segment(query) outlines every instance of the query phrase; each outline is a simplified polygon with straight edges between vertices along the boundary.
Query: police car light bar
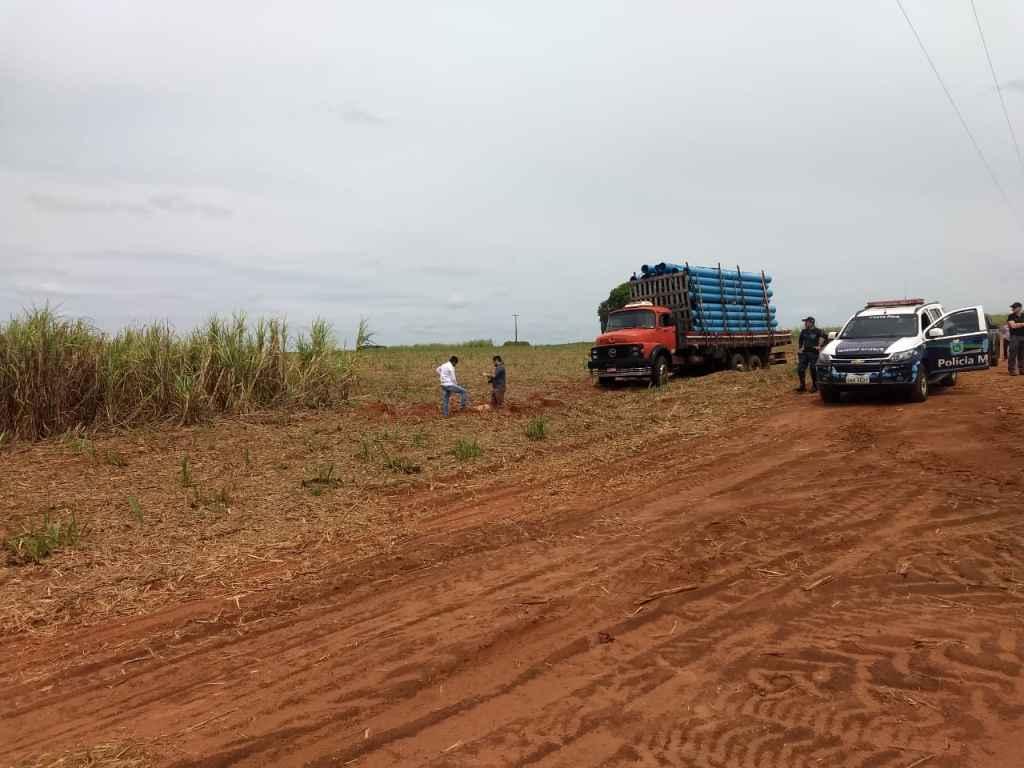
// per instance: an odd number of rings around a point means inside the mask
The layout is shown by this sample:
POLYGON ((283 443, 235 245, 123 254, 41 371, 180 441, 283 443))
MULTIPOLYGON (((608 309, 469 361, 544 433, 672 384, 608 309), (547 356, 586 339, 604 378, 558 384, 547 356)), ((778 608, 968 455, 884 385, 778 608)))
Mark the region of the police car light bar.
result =
POLYGON ((916 298, 914 299, 888 300, 881 300, 871 301, 866 304, 866 308, 894 307, 897 306, 916 306, 928 303, 922 299, 916 298))

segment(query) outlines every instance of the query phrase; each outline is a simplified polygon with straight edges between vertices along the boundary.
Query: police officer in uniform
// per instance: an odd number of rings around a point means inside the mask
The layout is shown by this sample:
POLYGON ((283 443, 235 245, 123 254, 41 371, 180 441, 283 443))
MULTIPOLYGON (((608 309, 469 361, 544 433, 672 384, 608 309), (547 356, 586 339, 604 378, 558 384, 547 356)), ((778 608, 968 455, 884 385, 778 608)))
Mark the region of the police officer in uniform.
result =
POLYGON ((817 392, 817 379, 816 366, 820 349, 828 341, 825 332, 815 326, 815 319, 812 315, 803 319, 804 327, 799 336, 798 343, 798 372, 800 384, 796 392, 806 392, 806 373, 809 367, 811 378, 811 392, 817 392))

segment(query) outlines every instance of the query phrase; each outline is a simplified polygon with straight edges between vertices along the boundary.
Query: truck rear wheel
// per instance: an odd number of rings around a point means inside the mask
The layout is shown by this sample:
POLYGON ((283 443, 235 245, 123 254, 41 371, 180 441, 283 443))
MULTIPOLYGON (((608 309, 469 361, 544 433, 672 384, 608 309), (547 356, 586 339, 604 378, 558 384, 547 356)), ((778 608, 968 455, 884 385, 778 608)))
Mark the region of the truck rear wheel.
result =
POLYGON ((759 370, 763 368, 763 361, 761 357, 758 353, 751 353, 747 359, 747 369, 751 371, 759 370))
POLYGON ((651 382, 654 387, 659 387, 667 383, 670 373, 670 367, 668 358, 664 355, 659 355, 654 362, 653 366, 651 382))
POLYGON ((729 370, 740 371, 747 370, 747 357, 741 353, 737 352, 732 354, 728 358, 728 363, 727 367, 729 370))

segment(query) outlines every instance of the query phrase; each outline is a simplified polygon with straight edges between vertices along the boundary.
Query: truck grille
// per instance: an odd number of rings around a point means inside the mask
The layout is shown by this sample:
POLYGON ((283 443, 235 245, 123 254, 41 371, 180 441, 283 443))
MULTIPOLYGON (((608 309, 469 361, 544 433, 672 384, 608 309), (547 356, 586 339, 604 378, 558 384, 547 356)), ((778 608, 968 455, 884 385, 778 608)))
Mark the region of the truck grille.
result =
POLYGON ((884 366, 881 360, 873 362, 855 363, 849 361, 833 360, 832 368, 839 372, 846 373, 864 373, 873 372, 881 370, 884 366))
POLYGON ((592 354, 592 359, 606 361, 624 360, 635 356, 632 351, 632 347, 628 345, 612 345, 608 346, 593 347, 593 351, 597 354, 592 354))

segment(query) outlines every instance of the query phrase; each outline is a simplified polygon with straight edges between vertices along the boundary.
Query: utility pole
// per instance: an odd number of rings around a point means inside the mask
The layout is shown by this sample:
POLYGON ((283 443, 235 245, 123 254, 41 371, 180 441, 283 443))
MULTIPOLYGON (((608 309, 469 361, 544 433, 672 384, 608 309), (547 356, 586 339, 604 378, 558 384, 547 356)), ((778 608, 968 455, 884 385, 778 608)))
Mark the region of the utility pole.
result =
POLYGON ((517 313, 513 315, 514 319, 515 326, 514 335, 514 343, 518 343, 518 320, 519 314, 517 313))

